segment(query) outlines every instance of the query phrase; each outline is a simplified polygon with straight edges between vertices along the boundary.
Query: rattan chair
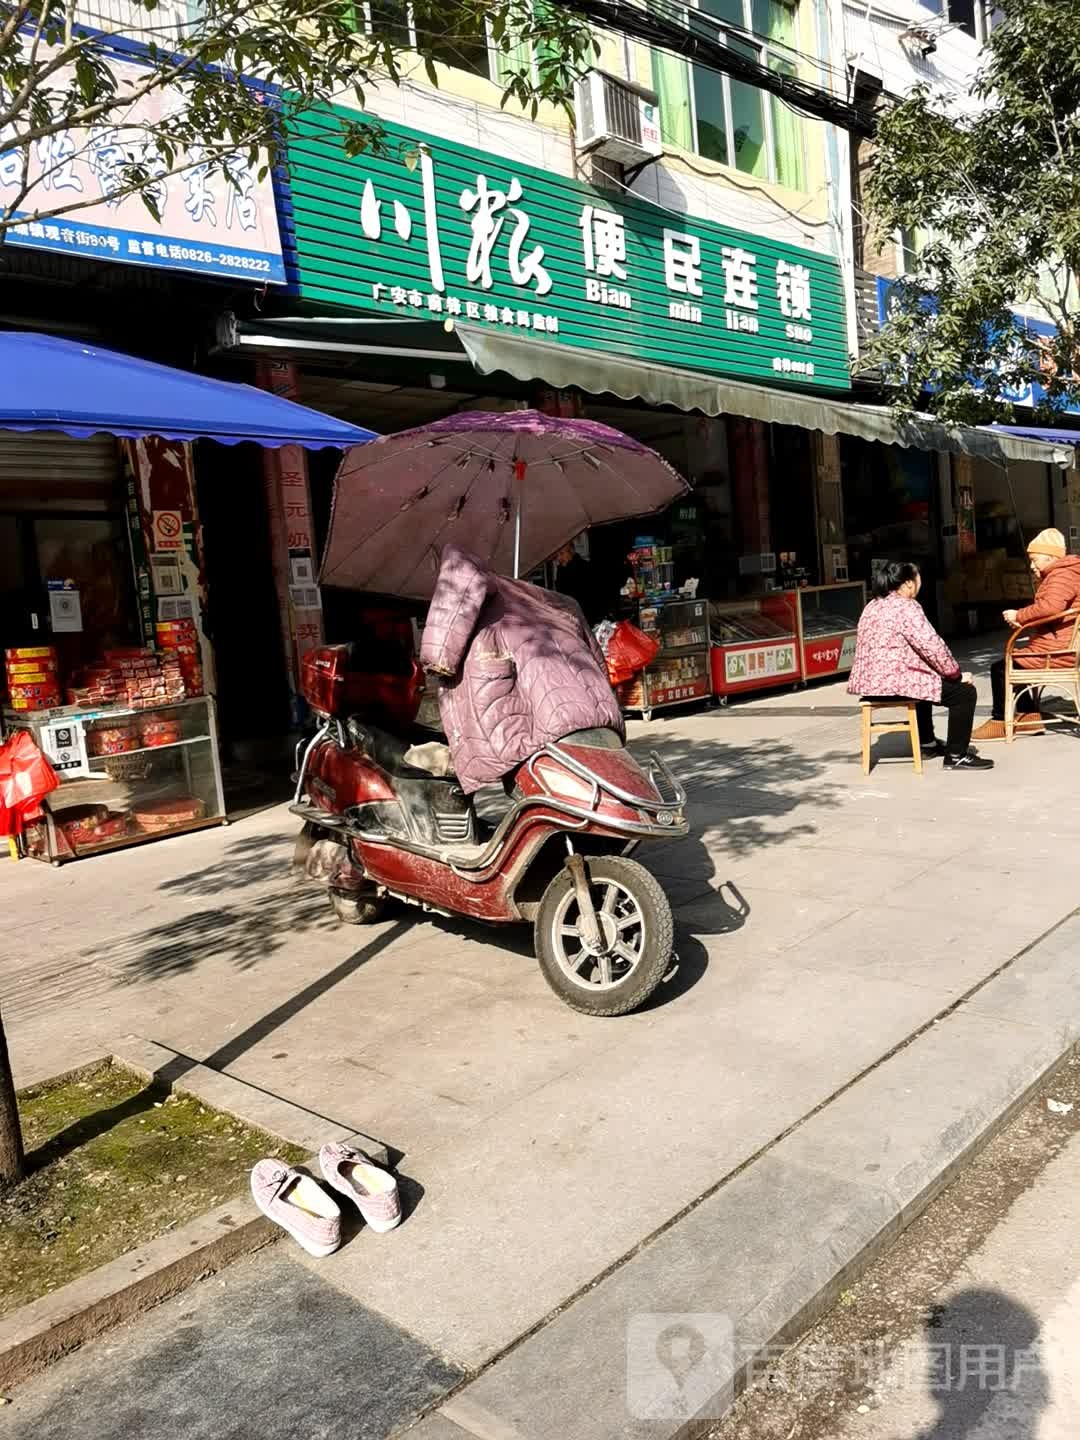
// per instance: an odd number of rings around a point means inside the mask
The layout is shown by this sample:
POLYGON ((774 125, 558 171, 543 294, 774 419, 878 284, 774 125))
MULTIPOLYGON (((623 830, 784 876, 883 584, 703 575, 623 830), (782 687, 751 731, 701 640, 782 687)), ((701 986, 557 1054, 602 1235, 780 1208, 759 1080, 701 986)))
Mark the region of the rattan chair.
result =
MULTIPOLYGON (((1074 609, 1031 622, 1016 629, 1008 641, 1005 653, 1005 717, 1006 743, 1013 743, 1016 731, 1016 702, 1018 697, 1028 691, 1036 695, 1043 689, 1055 689, 1065 692, 1073 701, 1076 721, 1080 721, 1080 610, 1074 609), (1058 625, 1063 620, 1074 621, 1069 646, 1039 656, 1040 668, 1023 667, 1015 663, 1014 650, 1019 640, 1051 625, 1058 625), (1052 661, 1068 656, 1069 666, 1053 666, 1052 661)), ((1059 723, 1069 717, 1044 717, 1052 723, 1059 723)))

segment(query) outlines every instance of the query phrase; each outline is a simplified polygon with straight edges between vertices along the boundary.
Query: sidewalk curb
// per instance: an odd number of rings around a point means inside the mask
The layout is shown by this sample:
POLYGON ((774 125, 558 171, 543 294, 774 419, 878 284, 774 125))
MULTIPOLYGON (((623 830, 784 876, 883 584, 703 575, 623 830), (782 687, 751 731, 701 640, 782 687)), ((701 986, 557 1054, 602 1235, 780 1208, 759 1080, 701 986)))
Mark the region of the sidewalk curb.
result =
POLYGON ((804 1333, 1044 1085, 1080 1044, 1080 984, 1073 958, 1080 943, 1080 918, 1075 913, 962 1002, 714 1188, 558 1313, 508 1348, 408 1432, 411 1440, 584 1440, 697 1440, 714 1426, 746 1386, 747 1370, 804 1333), (731 1341, 707 1350, 699 1384, 675 1392, 657 1365, 659 1336, 667 1325, 689 1322, 702 1336, 714 1319, 723 1321, 731 1341))
MULTIPOLYGON (((67 1285, 0 1318, 0 1391, 14 1386, 78 1346, 280 1238, 282 1229, 256 1211, 243 1191, 224 1204, 82 1276, 67 1285)), ((357 1138, 379 1163, 389 1163, 385 1145, 226 1075, 208 1069, 156 1044, 129 1035, 114 1045, 112 1054, 95 1064, 111 1062, 177 1093, 189 1094, 287 1142, 316 1152, 324 1142, 357 1138)), ((83 1065, 57 1079, 70 1079, 89 1072, 95 1065, 83 1065)))

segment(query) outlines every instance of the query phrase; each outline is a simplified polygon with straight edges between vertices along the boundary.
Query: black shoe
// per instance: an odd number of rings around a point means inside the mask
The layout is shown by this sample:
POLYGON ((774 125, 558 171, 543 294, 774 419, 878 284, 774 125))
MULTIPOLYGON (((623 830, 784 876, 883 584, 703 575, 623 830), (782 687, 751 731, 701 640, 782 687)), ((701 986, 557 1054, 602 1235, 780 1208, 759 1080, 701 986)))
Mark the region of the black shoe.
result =
POLYGON ((919 744, 921 753, 924 758, 937 758, 944 757, 947 753, 945 744, 942 740, 935 738, 933 741, 919 744))
POLYGON ((957 756, 948 754, 944 755, 943 768, 947 770, 971 769, 978 770, 988 770, 994 768, 994 761, 980 756, 971 748, 965 754, 957 756))

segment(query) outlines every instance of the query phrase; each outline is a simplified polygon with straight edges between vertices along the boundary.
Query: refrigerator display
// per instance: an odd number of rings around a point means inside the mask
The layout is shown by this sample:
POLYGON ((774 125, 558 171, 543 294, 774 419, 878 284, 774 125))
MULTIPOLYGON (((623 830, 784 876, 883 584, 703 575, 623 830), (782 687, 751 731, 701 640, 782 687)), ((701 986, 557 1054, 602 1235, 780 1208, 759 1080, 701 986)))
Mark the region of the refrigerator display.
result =
POLYGON ((865 605, 865 586, 860 582, 848 582, 824 586, 800 588, 791 592, 797 599, 798 607, 800 659, 803 678, 807 680, 845 673, 850 670, 854 661, 856 633, 859 618, 865 605))
POLYGON ((712 605, 710 613, 711 651, 710 657, 712 689, 724 705, 729 695, 794 683, 801 678, 795 602, 792 592, 772 592, 765 596, 712 605))

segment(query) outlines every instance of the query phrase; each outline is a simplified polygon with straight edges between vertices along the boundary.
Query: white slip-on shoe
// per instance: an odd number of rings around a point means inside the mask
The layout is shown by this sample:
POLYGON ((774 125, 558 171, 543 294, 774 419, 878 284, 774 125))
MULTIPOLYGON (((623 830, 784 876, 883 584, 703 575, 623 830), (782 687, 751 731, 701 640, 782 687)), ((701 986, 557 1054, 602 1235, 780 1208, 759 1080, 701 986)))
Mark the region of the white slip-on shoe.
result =
POLYGON ((251 1190, 254 1201, 261 1212, 284 1229, 311 1255, 323 1259, 337 1250, 341 1242, 341 1211, 335 1200, 309 1175, 272 1158, 257 1162, 251 1173, 251 1190))
POLYGON ((355 1203, 369 1227, 378 1233, 386 1233, 397 1226, 402 1218, 396 1177, 377 1164, 365 1153, 346 1144, 332 1143, 322 1146, 319 1155, 322 1172, 328 1184, 355 1203))

